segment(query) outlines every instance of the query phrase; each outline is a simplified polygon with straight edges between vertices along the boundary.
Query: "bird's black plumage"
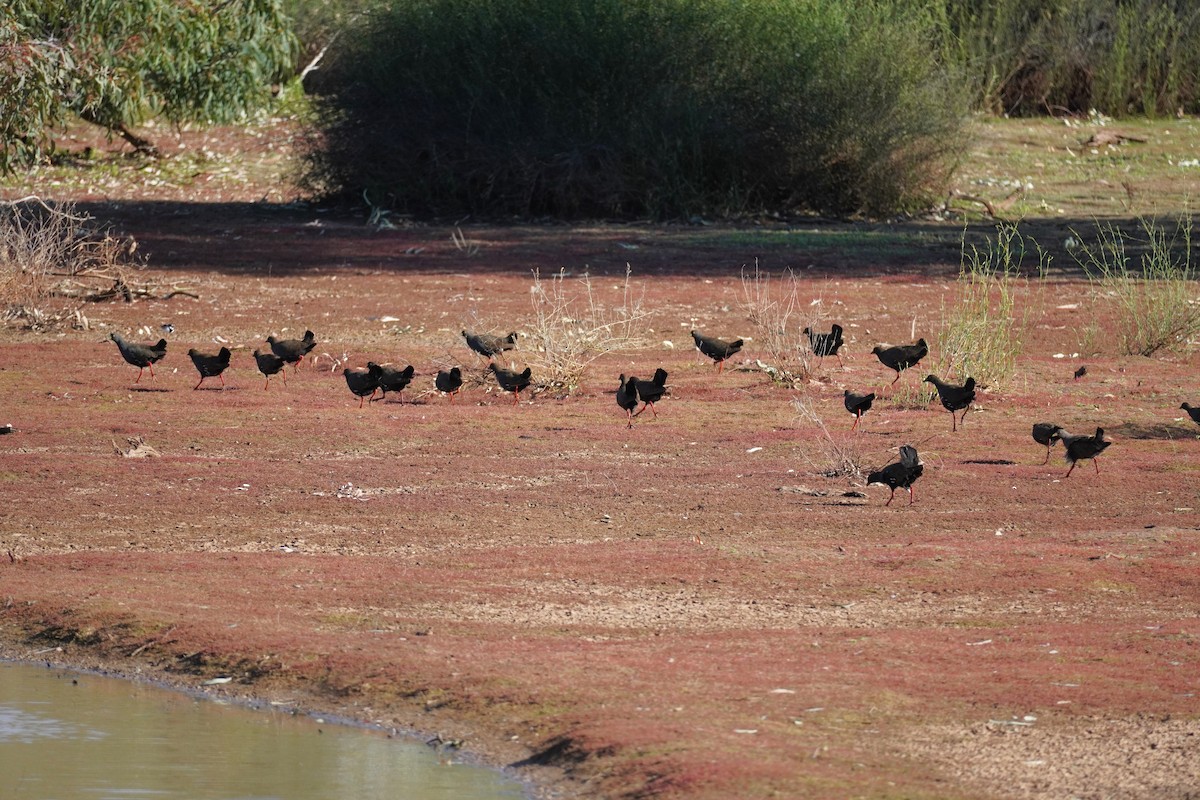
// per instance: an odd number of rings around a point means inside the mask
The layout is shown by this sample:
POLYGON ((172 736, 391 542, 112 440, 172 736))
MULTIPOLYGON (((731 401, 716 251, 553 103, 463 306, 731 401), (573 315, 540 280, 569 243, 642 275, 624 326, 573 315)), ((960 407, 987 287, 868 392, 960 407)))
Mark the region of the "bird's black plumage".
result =
POLYGON ((665 392, 668 373, 661 367, 656 369, 652 380, 643 380, 631 377, 630 382, 633 386, 637 397, 644 405, 636 414, 642 413, 648 406, 656 418, 657 415, 653 404, 661 399, 665 392))
POLYGON ((453 396, 459 392, 463 382, 461 370, 457 365, 449 370, 443 370, 438 372, 435 378, 435 387, 440 391, 449 395, 450 402, 453 402, 453 396))
POLYGON ((963 385, 958 385, 946 383, 931 373, 922 382, 932 383, 936 389, 942 405, 952 414, 952 431, 956 431, 958 421, 954 414, 959 410, 963 411, 962 417, 965 421, 965 416, 976 396, 975 381, 973 377, 968 377, 963 385))
POLYGON ((1087 366, 1080 366, 1074 373, 1074 379, 1077 381, 1087 375, 1088 371, 1087 366))
POLYGON ((487 370, 494 374, 500 387, 505 391, 510 391, 514 393, 514 405, 519 402, 519 392, 530 385, 532 370, 528 367, 522 372, 518 372, 499 367, 492 363, 487 366, 487 370))
POLYGON ((256 349, 253 354, 258 370, 266 377, 266 383, 264 386, 264 391, 268 389, 271 376, 282 373, 283 380, 286 386, 286 373, 282 372, 286 362, 280 357, 272 352, 263 353, 256 349))
POLYGON ((619 380, 619 385, 615 393, 616 401, 619 406, 626 411, 628 423, 626 427, 631 428, 632 426, 633 410, 637 407, 639 401, 636 389, 636 377, 631 376, 627 379, 625 375, 621 374, 619 380))
POLYGON ((928 354, 928 347, 925 339, 921 338, 915 344, 890 346, 878 345, 871 351, 882 364, 896 371, 896 377, 892 380, 892 385, 898 380, 902 371, 916 365, 928 354))
POLYGON ((1066 459, 1071 465, 1065 477, 1069 477, 1078 461, 1092 459, 1097 475, 1099 471, 1097 458, 1112 442, 1106 439, 1102 427, 1097 427, 1095 434, 1091 436, 1083 434, 1078 435, 1064 434, 1060 435, 1066 450, 1066 459))
POLYGON ((189 349, 188 354, 200 375, 200 380, 193 389, 198 389, 204 380, 209 377, 220 377, 222 386, 226 385, 222 374, 230 365, 231 353, 228 347, 221 347, 218 353, 214 354, 201 352, 195 349, 189 349))
POLYGON ((863 414, 870 409, 876 396, 875 393, 860 394, 845 390, 844 393, 844 405, 847 411, 855 415, 855 421, 852 427, 852 431, 856 428, 863 414))
POLYGON ((274 335, 268 336, 266 341, 270 345, 272 352, 294 367, 316 346, 315 334, 310 330, 306 330, 304 337, 300 339, 287 339, 283 340, 277 339, 274 335))
POLYGON ((368 368, 375 366, 379 371, 379 387, 385 399, 387 392, 392 391, 399 393, 411 383, 415 373, 413 364, 401 369, 388 365, 379 365, 374 362, 368 362, 368 368))
POLYGON ((1198 424, 1200 424, 1200 408, 1191 406, 1187 401, 1181 404, 1180 409, 1185 410, 1191 419, 1198 424))
POLYGON ((1070 435, 1065 429, 1055 423, 1045 422, 1034 423, 1032 430, 1032 438, 1038 443, 1046 446, 1046 457, 1043 464, 1048 463, 1051 447, 1065 435, 1070 435))
POLYGON ((367 369, 344 369, 343 373, 348 387, 352 393, 360 398, 360 409, 368 397, 373 397, 379 386, 380 374, 380 369, 377 364, 369 363, 367 369))
POLYGON ((923 465, 920 461, 916 449, 909 445, 900 446, 900 456, 899 460, 888 465, 881 470, 871 473, 868 478, 868 485, 875 484, 887 485, 891 491, 889 499, 885 505, 889 505, 894 498, 894 493, 897 488, 903 487, 908 489, 910 496, 910 506, 913 502, 913 484, 923 473, 923 465))
POLYGON ((139 368, 139 373, 135 383, 139 383, 144 369, 149 368, 151 375, 155 377, 153 365, 165 357, 168 342, 163 338, 153 345, 128 342, 119 334, 114 332, 109 334, 111 340, 116 343, 122 356, 126 362, 139 368))
POLYGON ((693 330, 691 334, 697 347, 701 353, 710 358, 718 365, 718 374, 723 370, 724 361, 731 357, 741 350, 744 343, 742 339, 728 341, 705 335, 693 330))
POLYGON ((842 363, 838 352, 844 343, 842 326, 834 323, 830 332, 814 332, 810 327, 805 327, 802 332, 808 336, 811 348, 815 356, 821 358, 831 355, 837 357, 840 365, 842 363))
POLYGON ((517 335, 514 331, 504 337, 483 333, 473 333, 463 329, 462 334, 471 350, 489 359, 500 353, 511 349, 516 345, 517 335))

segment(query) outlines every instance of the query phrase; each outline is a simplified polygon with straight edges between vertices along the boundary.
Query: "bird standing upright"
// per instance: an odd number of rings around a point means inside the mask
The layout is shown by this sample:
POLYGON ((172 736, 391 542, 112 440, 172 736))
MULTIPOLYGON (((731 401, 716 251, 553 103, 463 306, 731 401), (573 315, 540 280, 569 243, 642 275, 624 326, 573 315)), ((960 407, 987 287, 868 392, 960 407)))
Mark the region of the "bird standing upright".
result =
POLYGON ((811 348, 814 353, 820 360, 829 355, 837 357, 840 366, 844 366, 838 352, 844 343, 842 326, 834 323, 829 333, 811 331, 810 327, 805 327, 802 332, 808 336, 811 348))
POLYGON ((514 405, 519 404, 519 392, 531 384, 531 368, 527 367, 523 372, 517 372, 498 367, 494 363, 490 363, 485 370, 494 374, 500 387, 505 391, 512 391, 514 395, 514 405))
POLYGON ((641 414, 648 406, 656 418, 657 415, 653 404, 661 399, 665 392, 668 373, 661 367, 656 369, 653 380, 642 380, 630 377, 630 382, 635 390, 636 397, 644 403, 643 407, 635 414, 641 414))
POLYGON ((222 388, 226 385, 222 374, 230 365, 231 353, 228 347, 222 346, 217 354, 204 353, 195 349, 189 349, 188 354, 200 375, 200 380, 193 389, 197 391, 207 377, 220 377, 222 388))
POLYGON ((300 339, 293 339, 279 340, 274 335, 268 336, 266 340, 274 353, 296 369, 298 364, 316 345, 314 333, 310 330, 306 330, 304 337, 300 339))
POLYGON ((415 372, 414 366, 409 365, 402 370, 388 365, 378 365, 373 362, 368 362, 368 368, 377 367, 379 371, 379 387, 383 394, 381 399, 386 399, 387 392, 393 391, 399 394, 410 384, 415 372))
POLYGON ((144 369, 149 368, 152 378, 156 376, 152 365, 166 356, 167 342, 164 338, 152 345, 148 345, 128 342, 119 334, 114 332, 109 334, 111 340, 116 343, 122 356, 126 362, 139 368, 139 373, 134 384, 139 383, 144 369))
POLYGON ((348 387, 352 393, 360 398, 360 410, 368 397, 373 398, 379 386, 380 369, 377 364, 369 363, 367 369, 356 369, 344 368, 343 373, 348 387))
POLYGON ((882 364, 896 371, 896 376, 892 382, 893 386, 898 380, 902 371, 916 364, 928 354, 928 347, 925 339, 922 338, 912 345, 897 345, 893 346, 877 345, 872 351, 882 364))
POLYGON ((903 487, 908 489, 910 496, 910 506, 914 500, 912 487, 915 482, 923 473, 923 465, 920 461, 916 449, 909 445, 900 446, 900 456, 899 460, 888 465, 881 470, 871 473, 868 478, 868 485, 875 484, 887 485, 891 490, 891 495, 885 505, 889 505, 894 498, 894 493, 897 488, 903 487))
POLYGON ((637 406, 639 401, 636 389, 636 377, 631 376, 627 379, 625 375, 621 374, 619 380, 619 385, 615 393, 616 401, 619 406, 627 412, 627 428, 632 428, 633 411, 637 406))
POLYGON ((472 333, 465 330, 461 332, 471 350, 491 360, 498 354, 511 349, 516 345, 517 335, 514 331, 504 337, 484 333, 480 334, 472 333))
POLYGON ((691 334, 699 351, 713 360, 718 366, 718 374, 722 373, 724 362, 741 350, 744 343, 742 339, 727 341, 718 338, 707 336, 693 330, 691 334))
POLYGON ((286 373, 282 370, 286 362, 280 357, 272 352, 263 353, 256 349, 253 354, 258 370, 266 377, 266 383, 264 386, 264 392, 268 389, 271 376, 280 373, 286 387, 286 373))
POLYGON ((456 366, 448 370, 442 370, 438 372, 435 378, 435 386, 437 390, 446 394, 449 396, 449 402, 453 402, 453 396, 460 391, 463 381, 460 367, 456 366))
POLYGON ((955 416, 955 411, 962 410, 962 421, 965 421, 965 416, 976 396, 975 379, 969 376, 963 385, 949 384, 941 380, 936 376, 930 373, 923 382, 932 383, 935 387, 942 405, 952 414, 952 431, 956 431, 958 422, 955 416))
POLYGON ((1066 449, 1066 459, 1071 465, 1064 479, 1068 478, 1079 460, 1092 459, 1095 470, 1098 475, 1098 457, 1112 442, 1106 439, 1102 428, 1097 427, 1094 436, 1064 434, 1060 436, 1066 449))
POLYGON ((1046 455, 1043 465, 1047 464, 1049 459, 1052 445, 1063 437, 1070 434, 1065 429, 1054 423, 1044 422, 1034 423, 1032 430, 1032 438, 1038 443, 1046 446, 1046 455))
POLYGON ((856 429, 863 414, 870 409, 876 396, 875 393, 860 394, 845 390, 844 393, 844 405, 847 411, 855 415, 855 421, 852 426, 852 430, 856 429))

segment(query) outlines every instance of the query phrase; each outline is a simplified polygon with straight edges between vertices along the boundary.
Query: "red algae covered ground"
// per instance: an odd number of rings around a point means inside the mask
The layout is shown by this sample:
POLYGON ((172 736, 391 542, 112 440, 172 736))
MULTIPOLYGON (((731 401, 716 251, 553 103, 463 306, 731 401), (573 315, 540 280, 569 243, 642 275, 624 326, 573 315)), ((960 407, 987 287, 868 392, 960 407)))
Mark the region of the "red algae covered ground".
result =
POLYGON ((751 231, 680 226, 468 226, 406 225, 379 231, 333 212, 248 202, 213 204, 132 198, 88 207, 140 241, 149 261, 142 279, 198 295, 89 306, 90 331, 4 332, 0 396, 12 434, 1 437, 0 636, 8 656, 103 668, 191 686, 225 675, 227 695, 281 699, 453 739, 492 763, 512 765, 551 797, 1195 798, 1200 781, 1200 541, 1200 430, 1178 407, 1200 399, 1195 355, 1117 356, 1112 320, 1085 280, 1062 271, 1021 288, 1023 350, 1015 379, 983 391, 957 434, 943 409, 917 394, 925 365, 893 378, 869 352, 876 343, 936 337, 957 294, 957 232, 933 226, 814 226, 751 231), (518 406, 494 389, 458 333, 464 327, 525 334, 511 360, 523 365, 534 324, 531 270, 568 270, 567 291, 587 272, 600 303, 619 303, 626 263, 647 318, 643 345, 593 362, 573 394, 527 393, 518 406), (741 269, 756 262, 769 273, 795 266, 802 319, 845 326, 844 367, 828 357, 794 388, 774 383, 758 366, 764 339, 747 318, 741 269), (360 410, 333 363, 363 366, 369 360, 415 365, 412 388, 360 410), (1047 463, 1029 428, 1043 419, 1082 433, 1101 425, 1115 444, 1069 476, 1059 447, 1047 463), (916 445, 926 466, 914 499, 830 470, 839 451, 869 472, 895 459, 900 444, 916 445), (297 335, 314 330, 318 356, 265 391, 250 354, 270 334, 297 335), (669 370, 670 395, 628 429, 613 396, 619 373, 648 377, 658 365, 669 370), (107 333, 154 340, 170 322, 168 356, 137 384, 107 333), (199 391, 187 348, 215 349, 217 336, 235 348, 226 390, 210 379, 199 391), (720 375, 691 346, 691 328, 748 342, 720 375), (433 373, 457 362, 468 372, 467 388, 452 403, 432 390, 433 373), (841 401, 844 388, 881 393, 855 435, 841 401), (140 441, 150 457, 126 456, 140 441))

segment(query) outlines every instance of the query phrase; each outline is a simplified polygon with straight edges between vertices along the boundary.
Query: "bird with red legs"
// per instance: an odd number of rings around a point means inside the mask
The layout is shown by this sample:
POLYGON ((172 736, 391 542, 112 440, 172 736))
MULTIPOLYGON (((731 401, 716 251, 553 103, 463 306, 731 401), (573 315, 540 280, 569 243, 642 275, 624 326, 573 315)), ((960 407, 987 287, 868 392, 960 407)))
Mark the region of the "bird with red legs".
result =
POLYGON ((723 371, 723 365, 725 361, 740 351, 744 344, 742 339, 727 341, 718 338, 704 335, 694 330, 690 332, 697 348, 700 352, 714 361, 718 366, 718 375, 723 371))
POLYGON ((1032 430, 1032 438, 1038 443, 1046 446, 1046 454, 1043 466, 1048 463, 1052 446, 1064 436, 1069 434, 1065 429, 1055 423, 1045 422, 1034 423, 1032 430))
POLYGON ((878 345, 871 351, 882 364, 896 371, 896 376, 890 384, 894 386, 903 371, 919 363, 928 353, 928 347, 925 339, 921 338, 916 343, 909 345, 878 345))
POLYGON ((293 370, 297 369, 299 362, 303 360, 304 356, 313 350, 316 344, 314 333, 310 330, 306 330, 304 337, 300 339, 277 339, 274 335, 268 336, 266 341, 270 346, 273 353, 281 358, 287 363, 293 365, 293 370))
POLYGON ((368 362, 368 368, 377 367, 379 372, 379 388, 382 393, 381 399, 386 399, 386 395, 390 391, 400 394, 411 382, 415 373, 415 368, 411 365, 401 369, 388 365, 378 365, 373 362, 368 362))
POLYGON ((839 324, 833 324, 830 332, 814 332, 810 327, 805 327, 802 332, 808 337, 813 354, 820 359, 831 355, 837 358, 840 366, 845 367, 838 352, 844 343, 843 333, 844 329, 839 324))
POLYGON ((956 432, 958 423, 965 420, 965 415, 970 409, 971 404, 976 398, 976 383, 973 377, 968 377, 962 385, 948 384, 931 373, 922 382, 932 383, 936 389, 940 400, 944 408, 950 412, 952 419, 952 432, 956 432), (958 410, 962 410, 962 421, 955 417, 958 410))
POLYGON ((653 404, 661 399, 665 393, 668 374, 662 367, 656 369, 652 380, 643 380, 631 377, 630 382, 634 388, 636 396, 643 404, 642 408, 636 412, 634 416, 640 415, 648 406, 654 417, 658 417, 653 404))
POLYGON ((153 345, 128 342, 119 334, 114 332, 109 334, 111 340, 116 343, 123 358, 128 363, 139 368, 139 372, 135 384, 140 383, 143 371, 148 368, 152 377, 156 377, 152 365, 165 357, 168 342, 163 338, 153 345))
POLYGON ((440 370, 435 377, 435 386, 437 390, 449 396, 449 402, 453 402, 454 395, 460 392, 462 386, 463 380, 460 367, 456 366, 448 370, 440 370))
POLYGON ((360 398, 360 410, 368 398, 373 399, 375 392, 379 389, 380 369, 377 364, 370 363, 366 369, 353 369, 347 368, 343 370, 343 375, 352 394, 360 398))
POLYGON ((639 401, 636 389, 636 377, 631 376, 627 379, 622 373, 619 378, 619 385, 615 393, 616 402, 627 413, 627 428, 631 429, 634 412, 638 405, 639 401))
POLYGON ((283 369, 286 363, 282 358, 272 352, 263 353, 257 349, 252 352, 258 369, 262 375, 266 378, 265 391, 269 388, 270 380, 273 375, 280 374, 286 387, 286 373, 283 369))
POLYGON ((222 388, 226 386, 222 373, 230 366, 231 352, 228 347, 222 346, 217 354, 205 353, 195 349, 189 349, 188 354, 200 376, 199 382, 194 386, 194 390, 198 390, 205 379, 211 377, 220 377, 222 388))
POLYGON ((873 472, 868 476, 868 485, 879 484, 889 486, 891 493, 885 506, 889 506, 894 498, 895 489, 903 487, 908 489, 910 497, 910 505, 914 503, 913 484, 923 473, 923 465, 915 448, 909 445, 900 446, 900 456, 899 460, 888 465, 881 470, 873 472))
POLYGON ((1073 435, 1064 433, 1060 437, 1066 449, 1066 459, 1070 463, 1070 467, 1064 479, 1070 476, 1077 463, 1082 460, 1092 459, 1097 474, 1099 473, 1098 464, 1098 456, 1108 447, 1112 444, 1111 440, 1106 439, 1102 428, 1097 427, 1095 434, 1091 436, 1085 434, 1073 435))
POLYGON ((485 370, 494 374, 498 384, 502 390, 514 392, 514 405, 519 404, 519 392, 529 386, 531 382, 531 368, 527 367, 523 372, 518 372, 499 367, 490 362, 485 370))
POLYGON ((855 415, 855 420, 852 426, 852 431, 856 429, 864 413, 871 409, 874 400, 876 396, 875 393, 864 393, 866 394, 854 393, 847 389, 844 392, 844 405, 846 410, 850 413, 855 415))

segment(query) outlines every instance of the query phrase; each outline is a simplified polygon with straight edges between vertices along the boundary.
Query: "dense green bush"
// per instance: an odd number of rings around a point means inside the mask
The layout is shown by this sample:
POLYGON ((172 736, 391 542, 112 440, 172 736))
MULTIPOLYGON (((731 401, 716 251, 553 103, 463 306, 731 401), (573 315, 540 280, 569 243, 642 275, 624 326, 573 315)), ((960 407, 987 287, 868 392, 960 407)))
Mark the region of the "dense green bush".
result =
POLYGON ((987 112, 1025 115, 1052 113, 1084 114, 1093 109, 1109 115, 1160 115, 1200 111, 1200 12, 1192 0, 968 0, 909 0, 909 4, 926 9, 942 20, 942 52, 949 63, 957 64, 972 84, 975 104, 987 112))
POLYGON ((838 213, 894 211, 921 204, 938 185, 958 144, 965 97, 936 64, 932 18, 918 11, 899 13, 892 2, 687 0, 398 0, 386 8, 363 16, 326 60, 318 105, 323 124, 309 159, 309 182, 328 193, 366 193, 373 203, 420 215, 467 213, 574 216, 671 216, 804 209, 838 213))

